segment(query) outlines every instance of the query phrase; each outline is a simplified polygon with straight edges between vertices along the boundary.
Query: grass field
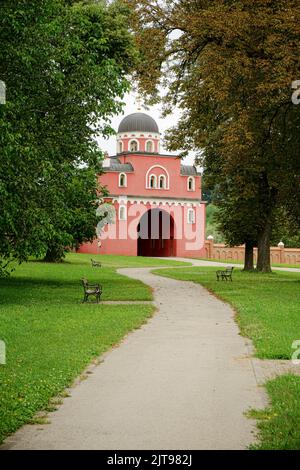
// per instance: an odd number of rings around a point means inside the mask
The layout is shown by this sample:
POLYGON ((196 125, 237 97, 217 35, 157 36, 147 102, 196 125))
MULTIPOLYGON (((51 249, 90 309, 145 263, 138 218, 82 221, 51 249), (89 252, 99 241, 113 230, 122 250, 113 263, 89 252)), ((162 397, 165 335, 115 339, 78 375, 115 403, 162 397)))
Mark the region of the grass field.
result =
POLYGON ((270 406, 263 410, 251 410, 249 415, 257 420, 259 432, 259 443, 250 447, 255 450, 300 450, 300 406, 299 402, 300 390, 300 377, 293 375, 284 375, 269 381, 265 385, 269 396, 270 402, 270 406))
MULTIPOLYGON (((290 359, 293 352, 292 345, 294 340, 300 339, 300 273, 294 273, 277 271, 271 274, 246 273, 236 268, 233 275, 233 282, 216 282, 215 267, 194 267, 192 268, 163 269, 153 271, 157 274, 177 279, 196 282, 201 284, 219 297, 232 305, 237 312, 237 318, 242 334, 252 339, 255 347, 257 357, 264 359, 290 359)), ((300 449, 300 376, 286 375, 267 382, 266 388, 270 398, 270 407, 262 411, 252 411, 252 415, 258 419, 259 437, 259 444, 252 447, 258 449, 300 449)))
POLYGON ((115 268, 128 267, 151 267, 168 266, 172 267, 177 266, 188 266, 192 264, 188 262, 177 261, 165 259, 147 257, 135 256, 126 256, 104 255, 100 255, 78 254, 69 253, 66 258, 66 262, 72 262, 73 266, 75 264, 90 263, 91 258, 100 261, 104 267, 111 267, 115 268))
POLYGON ((293 341, 300 338, 300 317, 299 313, 300 297, 300 274, 280 271, 269 274, 246 273, 236 268, 233 275, 234 282, 218 282, 215 275, 216 267, 194 267, 190 268, 183 268, 156 270, 154 272, 173 278, 198 282, 232 305, 238 311, 237 318, 242 334, 252 339, 254 343, 258 357, 264 359, 290 359, 292 352, 291 346, 293 341))
POLYGON ((78 376, 88 363, 118 342, 130 331, 141 326, 154 312, 152 305, 110 305, 82 304, 82 288, 79 280, 85 276, 90 281, 100 282, 103 286, 103 300, 152 300, 152 294, 149 288, 139 281, 127 278, 116 273, 115 267, 177 265, 177 263, 141 258, 113 257, 94 257, 102 261, 103 267, 94 269, 90 265, 90 255, 69 254, 63 264, 49 264, 41 262, 30 262, 19 266, 9 279, 0 279, 0 340, 5 341, 7 361, 6 365, 0 365, 0 442, 7 436, 23 424, 32 420, 36 412, 48 407, 50 398, 59 394, 78 376))

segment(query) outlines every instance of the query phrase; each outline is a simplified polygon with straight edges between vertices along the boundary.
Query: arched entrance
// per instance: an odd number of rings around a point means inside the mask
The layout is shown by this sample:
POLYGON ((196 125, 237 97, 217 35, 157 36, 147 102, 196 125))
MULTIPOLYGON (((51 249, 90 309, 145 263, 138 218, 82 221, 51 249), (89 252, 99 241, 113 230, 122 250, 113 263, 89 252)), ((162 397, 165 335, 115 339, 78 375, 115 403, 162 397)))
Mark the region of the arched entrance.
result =
POLYGON ((137 228, 138 234, 138 256, 167 257, 172 256, 176 256, 176 241, 174 238, 174 219, 169 213, 161 209, 150 209, 141 218, 137 228))

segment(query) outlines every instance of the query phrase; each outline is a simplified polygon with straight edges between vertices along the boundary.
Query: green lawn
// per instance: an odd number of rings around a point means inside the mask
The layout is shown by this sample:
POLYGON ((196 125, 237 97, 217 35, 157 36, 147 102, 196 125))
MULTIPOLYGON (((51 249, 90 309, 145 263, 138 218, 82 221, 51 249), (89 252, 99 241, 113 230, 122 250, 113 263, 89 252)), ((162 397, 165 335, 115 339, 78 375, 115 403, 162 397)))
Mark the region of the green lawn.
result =
POLYGON ((138 257, 130 256, 101 255, 79 254, 75 254, 71 253, 67 255, 66 261, 72 261, 72 263, 80 264, 81 263, 90 263, 91 258, 95 260, 100 261, 106 267, 112 267, 116 268, 127 267, 141 267, 178 266, 188 266, 192 264, 188 262, 176 261, 172 260, 137 256, 138 257))
MULTIPOLYGON (((257 357, 264 359, 290 359, 293 351, 292 344, 294 340, 300 339, 300 273, 294 273, 277 271, 271 274, 246 273, 235 267, 233 275, 233 282, 217 282, 215 272, 217 267, 194 267, 192 268, 162 269, 153 271, 157 274, 177 279, 196 282, 201 284, 219 297, 232 305, 237 312, 237 320, 242 334, 252 339, 255 347, 257 357)), ((254 448, 263 449, 300 449, 300 376, 286 375, 267 382, 266 386, 271 402, 269 409, 261 411, 253 411, 252 414, 259 419, 259 433, 260 443, 254 448)))
POLYGON ((111 255, 93 256, 93 259, 101 261, 102 268, 91 268, 90 255, 72 253, 67 255, 66 259, 63 263, 57 264, 45 263, 41 261, 33 261, 23 264, 7 279, 0 279, 0 285, 2 292, 0 303, 4 304, 11 301, 11 296, 18 297, 23 305, 45 299, 52 304, 59 304, 65 300, 69 302, 80 302, 82 298, 82 290, 80 279, 85 277, 92 282, 100 282, 103 287, 102 300, 152 300, 152 294, 150 288, 141 282, 126 277, 116 273, 116 268, 126 267, 177 266, 187 265, 189 264, 152 258, 112 256, 111 255))
POLYGON ((249 415, 258 420, 259 438, 259 443, 250 447, 255 450, 300 450, 300 405, 299 401, 300 393, 300 377, 293 375, 284 375, 269 381, 265 384, 271 403, 267 409, 261 410, 252 410, 249 415))
POLYGON ((106 305, 100 306, 96 305, 84 306, 65 301, 53 305, 48 299, 43 302, 39 300, 34 307, 32 303, 25 307, 17 302, 0 310, 1 338, 5 341, 7 350, 7 364, 0 366, 0 441, 23 424, 31 420, 36 411, 46 408, 50 398, 58 394, 73 381, 90 361, 101 354, 122 339, 129 331, 140 326, 153 313, 153 307, 149 305, 141 305, 137 306, 125 305, 118 306, 106 305))
POLYGON ((299 313, 300 297, 300 274, 294 273, 277 271, 270 274, 246 273, 235 267, 233 275, 234 282, 217 282, 215 274, 217 267, 191 267, 183 268, 156 270, 154 272, 172 278, 198 282, 232 305, 238 311, 237 318, 242 334, 251 338, 255 346, 257 357, 264 359, 290 359, 292 352, 291 345, 294 340, 300 338, 300 317, 299 313))
POLYGON ((24 264, 17 268, 10 278, 0 280, 0 339, 6 342, 7 360, 6 365, 0 365, 0 442, 8 435, 33 418, 37 411, 47 408, 50 399, 63 391, 83 370, 88 363, 118 342, 130 331, 141 326, 154 312, 152 305, 110 305, 82 304, 82 288, 79 280, 85 276, 90 281, 100 282, 103 286, 103 300, 152 300, 151 289, 140 281, 127 278, 116 273, 116 267, 178 265, 179 263, 155 259, 105 256, 92 256, 102 261, 103 267, 94 269, 90 265, 90 255, 69 254, 63 264, 51 264, 35 261, 24 264))

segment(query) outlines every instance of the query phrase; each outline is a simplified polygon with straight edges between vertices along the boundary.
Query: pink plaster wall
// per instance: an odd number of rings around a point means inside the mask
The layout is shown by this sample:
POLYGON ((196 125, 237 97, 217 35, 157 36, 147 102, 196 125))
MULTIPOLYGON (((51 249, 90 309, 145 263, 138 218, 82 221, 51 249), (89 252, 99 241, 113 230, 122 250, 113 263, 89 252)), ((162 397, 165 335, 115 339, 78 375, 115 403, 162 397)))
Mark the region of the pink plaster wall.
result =
POLYGON ((99 247, 96 240, 91 244, 85 244, 81 246, 78 252, 82 253, 107 254, 137 256, 137 229, 142 215, 152 208, 158 208, 169 212, 174 220, 174 256, 195 258, 205 256, 205 203, 195 209, 195 214, 196 218, 194 224, 186 224, 188 207, 184 206, 169 207, 160 205, 158 206, 153 206, 141 204, 127 204, 127 221, 121 221, 118 219, 119 205, 116 201, 114 205, 116 212, 116 223, 108 226, 104 231, 101 237, 101 246, 99 247))
MULTIPOLYGON (((195 184, 195 191, 188 191, 188 176, 180 175, 181 161, 177 156, 172 156, 126 153, 116 155, 122 164, 131 163, 134 169, 133 173, 127 173, 127 187, 119 187, 119 172, 108 171, 99 177, 100 185, 107 186, 111 199, 115 196, 133 196, 142 197, 148 200, 155 199, 174 199, 174 203, 177 199, 196 201, 201 200, 201 176, 194 176, 195 184), (160 175, 166 175, 167 188, 149 188, 149 177, 153 173, 157 178, 157 187, 160 175)), ((127 255, 138 256, 137 228, 143 214, 151 208, 150 203, 144 204, 138 200, 133 204, 127 201, 127 221, 119 221, 119 207, 117 202, 113 203, 116 210, 116 223, 108 226, 101 236, 101 246, 96 242, 82 245, 78 251, 82 253, 127 255)), ((171 252, 180 257, 196 257, 205 256, 205 203, 195 208, 196 214, 195 224, 187 224, 187 213, 188 207, 184 205, 163 205, 155 206, 170 212, 174 220, 174 236, 177 240, 173 242, 171 252)), ((152 140, 155 145, 154 152, 159 152, 159 138, 150 134, 138 137, 129 134, 123 135, 119 142, 123 141, 123 152, 127 152, 130 140, 134 139, 139 142, 139 152, 146 152, 146 140, 152 140)))
MULTIPOLYGON (((100 183, 108 187, 110 194, 131 195, 151 197, 170 197, 197 199, 201 199, 201 176, 195 176, 195 191, 187 191, 187 184, 188 176, 180 176, 180 169, 181 161, 177 158, 160 156, 138 155, 131 154, 129 155, 119 155, 118 157, 121 163, 131 163, 134 169, 134 173, 127 173, 127 188, 119 188, 119 173, 115 172, 109 172, 102 174, 99 178, 100 183), (159 165, 167 169, 169 176, 169 190, 165 189, 146 189, 146 172, 154 165, 159 165)), ((165 173, 162 169, 157 168, 150 172, 158 176, 165 173)))

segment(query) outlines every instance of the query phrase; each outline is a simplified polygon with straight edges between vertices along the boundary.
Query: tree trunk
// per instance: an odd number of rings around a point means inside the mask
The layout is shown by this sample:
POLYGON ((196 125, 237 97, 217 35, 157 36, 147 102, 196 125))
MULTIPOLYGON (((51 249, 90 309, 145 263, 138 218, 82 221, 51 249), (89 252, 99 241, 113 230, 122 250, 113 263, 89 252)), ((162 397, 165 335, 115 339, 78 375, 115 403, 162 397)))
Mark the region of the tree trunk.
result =
POLYGON ((271 272, 270 249, 270 240, 271 228, 271 224, 268 220, 264 227, 261 231, 258 236, 258 252, 257 267, 257 271, 264 273, 271 272))
POLYGON ((253 242, 246 241, 245 246, 245 250, 244 269, 242 270, 247 271, 253 271, 254 269, 254 246, 253 242))
POLYGON ((54 246, 52 247, 48 247, 47 253, 46 254, 44 258, 44 261, 48 262, 57 263, 62 262, 64 257, 64 249, 61 247, 54 246))

